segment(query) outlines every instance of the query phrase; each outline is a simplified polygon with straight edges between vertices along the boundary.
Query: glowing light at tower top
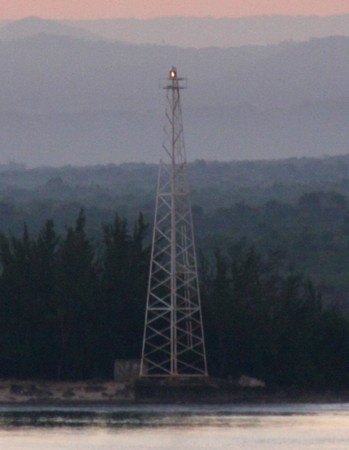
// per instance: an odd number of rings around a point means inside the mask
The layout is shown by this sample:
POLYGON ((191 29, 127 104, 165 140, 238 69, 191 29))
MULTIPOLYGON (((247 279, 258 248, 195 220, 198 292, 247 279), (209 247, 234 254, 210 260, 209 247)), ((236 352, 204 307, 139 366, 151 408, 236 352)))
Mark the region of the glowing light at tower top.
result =
POLYGON ((170 72, 170 77, 171 79, 175 79, 177 76, 177 72, 175 68, 173 66, 170 72))

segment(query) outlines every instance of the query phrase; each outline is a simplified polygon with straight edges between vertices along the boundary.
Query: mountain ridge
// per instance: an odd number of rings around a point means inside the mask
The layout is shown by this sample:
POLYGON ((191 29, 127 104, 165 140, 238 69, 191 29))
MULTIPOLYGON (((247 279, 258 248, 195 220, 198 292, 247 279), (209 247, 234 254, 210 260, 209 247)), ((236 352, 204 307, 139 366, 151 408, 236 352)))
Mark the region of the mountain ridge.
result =
POLYGON ((0 40, 18 39, 19 36, 30 36, 41 31, 48 32, 50 27, 51 33, 78 36, 94 40, 124 41, 136 44, 170 45, 184 47, 202 48, 215 46, 225 48, 233 46, 256 45, 269 45, 287 41, 302 42, 316 37, 320 38, 335 35, 349 36, 349 14, 323 17, 317 16, 308 16, 266 15, 237 18, 189 17, 161 17, 150 19, 135 19, 129 18, 86 20, 49 20, 36 17, 29 17, 16 21, 0 21, 0 40))
POLYGON ((324 154, 341 154, 349 152, 349 37, 332 37, 312 40, 304 43, 290 43, 264 47, 260 46, 194 49, 90 40, 56 35, 39 35, 16 41, 2 42, 0 46, 0 133, 2 137, 0 164, 12 160, 32 165, 90 164, 134 161, 157 162, 163 137, 161 129, 164 123, 165 96, 159 86, 159 78, 165 78, 170 67, 176 64, 179 74, 189 78, 189 88, 183 95, 184 126, 189 159, 213 159, 217 160, 279 158, 294 156, 320 156, 324 154))
POLYGON ((7 22, 0 27, 0 40, 5 41, 24 39, 44 33, 62 36, 66 35, 72 37, 93 40, 100 40, 101 38, 89 31, 79 27, 66 24, 58 20, 47 20, 34 16, 29 17, 16 21, 7 22))

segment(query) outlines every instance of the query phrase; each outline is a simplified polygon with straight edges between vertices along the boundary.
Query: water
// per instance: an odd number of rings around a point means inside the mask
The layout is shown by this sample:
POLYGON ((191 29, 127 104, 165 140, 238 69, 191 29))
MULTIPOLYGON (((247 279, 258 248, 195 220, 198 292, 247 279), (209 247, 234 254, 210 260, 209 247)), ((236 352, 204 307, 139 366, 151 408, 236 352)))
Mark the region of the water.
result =
POLYGON ((145 450, 192 449, 300 450, 304 449, 329 450, 347 450, 349 446, 349 404, 321 404, 285 405, 250 405, 196 406, 161 405, 85 407, 0 406, 0 450, 86 450, 139 449, 145 450))

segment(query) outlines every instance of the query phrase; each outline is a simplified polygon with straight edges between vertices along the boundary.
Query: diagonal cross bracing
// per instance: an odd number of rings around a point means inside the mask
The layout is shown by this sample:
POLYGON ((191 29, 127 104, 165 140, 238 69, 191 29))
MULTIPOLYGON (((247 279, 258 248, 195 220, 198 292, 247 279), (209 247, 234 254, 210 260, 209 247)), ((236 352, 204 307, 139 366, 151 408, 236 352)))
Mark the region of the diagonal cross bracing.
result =
POLYGON ((182 79, 177 77, 176 70, 172 69, 165 88, 167 95, 165 138, 163 145, 163 157, 160 163, 156 201, 148 291, 140 376, 168 377, 181 376, 207 376, 207 367, 201 311, 201 307, 190 200, 190 191, 187 179, 187 169, 183 130, 180 94, 182 79))

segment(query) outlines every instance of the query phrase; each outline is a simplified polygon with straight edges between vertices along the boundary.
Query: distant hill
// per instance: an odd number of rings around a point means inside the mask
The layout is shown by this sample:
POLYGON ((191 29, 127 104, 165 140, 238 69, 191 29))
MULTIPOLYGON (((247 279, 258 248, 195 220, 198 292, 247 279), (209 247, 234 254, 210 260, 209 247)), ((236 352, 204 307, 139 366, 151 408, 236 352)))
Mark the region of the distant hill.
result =
POLYGON ((185 132, 189 159, 215 159, 220 160, 282 158, 297 156, 314 156, 343 154, 349 152, 349 38, 337 37, 318 39, 303 43, 287 43, 271 46, 253 46, 234 48, 183 49, 176 47, 126 44, 75 38, 50 34, 42 34, 27 38, 0 43, 0 164, 9 161, 23 162, 31 166, 72 164, 78 165, 128 162, 157 162, 160 156, 164 122, 165 96, 159 85, 173 64, 177 66, 180 74, 188 77, 188 90, 182 92, 185 132))
POLYGON ((112 41, 123 41, 135 44, 144 44, 200 48, 211 47, 227 48, 232 46, 265 45, 276 44, 287 41, 292 42, 300 42, 315 38, 320 38, 332 36, 349 36, 349 15, 341 15, 325 17, 311 16, 287 16, 275 15, 273 16, 260 16, 240 18, 184 17, 161 17, 153 19, 114 19, 100 20, 62 21, 44 20, 37 17, 30 17, 16 21, 0 21, 0 40, 14 40, 32 36, 42 33, 61 35, 89 39, 96 39, 112 41))
POLYGON ((106 39, 127 41, 137 44, 173 45, 183 47, 195 47, 199 48, 216 46, 225 48, 233 46, 260 45, 276 44, 285 41, 292 41, 297 42, 306 41, 312 38, 319 38, 337 35, 349 36, 349 15, 341 15, 328 17, 306 16, 260 16, 241 18, 217 18, 207 17, 201 18, 179 17, 163 17, 145 20, 135 19, 120 19, 66 22, 71 25, 78 26, 106 39))
POLYGON ((0 23, 0 40, 3 41, 17 40, 35 36, 42 33, 79 38, 96 40, 101 38, 83 28, 79 28, 78 24, 69 25, 58 21, 50 20, 46 20, 36 17, 28 17, 21 20, 9 22, 0 23))
MULTIPOLYGON (((349 154, 339 156, 312 158, 291 158, 278 160, 240 161, 211 161, 197 160, 187 164, 193 200, 207 211, 212 211, 220 207, 226 207, 237 201, 258 205, 271 200, 294 204, 302 194, 316 191, 337 192, 349 198, 349 154)), ((138 213, 146 196, 153 210, 158 172, 158 164, 131 163, 99 165, 80 167, 69 165, 61 167, 39 167, 30 169, 18 164, 11 163, 0 166, 0 196, 2 201, 24 202, 41 199, 62 201, 67 193, 72 202, 79 201, 93 202, 88 194, 100 195, 110 208, 116 208, 116 203, 123 204, 129 199, 128 207, 134 207, 138 213)), ((93 205, 98 207, 98 201, 93 205)))

